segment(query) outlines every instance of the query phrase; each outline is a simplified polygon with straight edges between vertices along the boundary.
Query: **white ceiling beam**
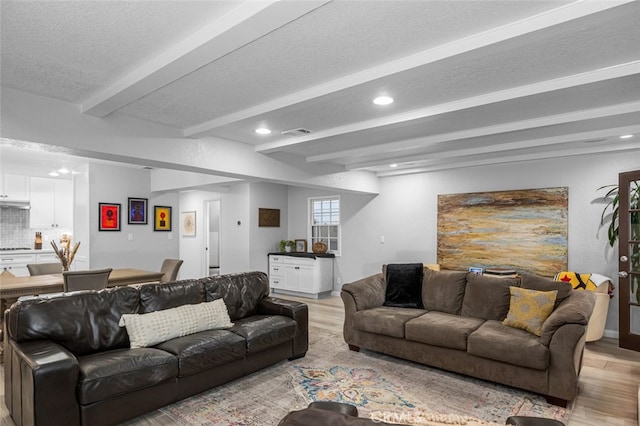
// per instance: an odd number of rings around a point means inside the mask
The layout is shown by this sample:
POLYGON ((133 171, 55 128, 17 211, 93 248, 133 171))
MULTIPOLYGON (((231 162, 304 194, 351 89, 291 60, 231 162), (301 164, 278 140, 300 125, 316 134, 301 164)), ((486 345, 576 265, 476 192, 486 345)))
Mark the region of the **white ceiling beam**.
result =
MULTIPOLYGON (((452 150, 393 158, 388 158, 382 161, 375 161, 355 163, 346 166, 346 170, 356 170, 367 169, 392 163, 416 163, 416 167, 424 166, 428 164, 439 163, 443 160, 461 157, 494 153, 501 153, 508 151, 536 148, 540 148, 552 145, 566 144, 579 142, 587 144, 600 142, 610 138, 617 138, 621 135, 640 133, 640 125, 633 125, 601 130, 574 133, 548 137, 514 141, 490 145, 477 146, 452 150)), ((640 149, 640 145, 635 141, 636 148, 640 149)), ((551 150, 550 154, 555 154, 556 150, 551 150)))
MULTIPOLYGON (((548 91, 566 89, 572 87, 640 73, 640 60, 631 63, 596 71, 501 91, 415 110, 378 120, 380 125, 376 126, 368 121, 316 133, 314 139, 307 136, 298 139, 318 140, 343 134, 430 117, 497 102, 501 102, 548 91)), ((400 151, 454 139, 470 138, 495 133, 500 133, 536 127, 600 117, 596 113, 608 116, 638 111, 640 101, 623 104, 584 110, 504 124, 460 131, 429 137, 397 141, 365 147, 314 155, 307 157, 307 162, 331 161, 349 155, 361 155, 382 150, 389 151, 400 151)), ((264 153, 272 152, 277 149, 266 147, 262 144, 255 150, 264 153)))
POLYGON ((82 103, 81 108, 83 113, 99 117, 103 117, 151 93, 220 58, 325 4, 329 0, 313 0, 298 2, 282 2, 278 0, 265 1, 245 1, 236 8, 131 72, 123 76, 82 103))
POLYGON ((385 177, 421 173, 426 173, 439 171, 472 167, 492 165, 551 159, 581 155, 627 151, 639 152, 638 144, 629 142, 612 146, 590 146, 586 145, 581 149, 572 148, 564 150, 549 150, 544 152, 540 152, 507 156, 502 156, 499 158, 494 158, 478 160, 469 160, 456 162, 442 163, 426 167, 420 167, 409 170, 401 170, 377 173, 377 177, 385 177))
MULTIPOLYGON (((310 100, 395 74, 469 52, 484 47, 593 14, 627 3, 634 0, 620 0, 603 2, 595 0, 581 0, 573 3, 468 37, 448 43, 374 67, 272 100, 267 102, 189 127, 184 130, 184 137, 196 137, 204 135, 208 131, 233 123, 310 100)), ((289 143, 297 143, 290 139, 289 143)))

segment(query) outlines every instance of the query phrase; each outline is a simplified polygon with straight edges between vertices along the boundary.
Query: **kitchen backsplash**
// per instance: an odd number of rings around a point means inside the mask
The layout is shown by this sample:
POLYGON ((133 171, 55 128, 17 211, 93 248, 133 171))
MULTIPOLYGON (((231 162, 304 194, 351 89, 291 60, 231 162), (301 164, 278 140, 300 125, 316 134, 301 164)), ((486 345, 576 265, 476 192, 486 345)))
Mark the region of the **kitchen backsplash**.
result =
POLYGON ((58 228, 54 229, 30 228, 29 223, 29 210, 10 207, 0 207, 0 247, 5 248, 33 248, 35 239, 35 231, 42 232, 43 240, 42 249, 50 249, 50 241, 53 239, 57 241, 63 233, 70 233, 72 230, 58 228))

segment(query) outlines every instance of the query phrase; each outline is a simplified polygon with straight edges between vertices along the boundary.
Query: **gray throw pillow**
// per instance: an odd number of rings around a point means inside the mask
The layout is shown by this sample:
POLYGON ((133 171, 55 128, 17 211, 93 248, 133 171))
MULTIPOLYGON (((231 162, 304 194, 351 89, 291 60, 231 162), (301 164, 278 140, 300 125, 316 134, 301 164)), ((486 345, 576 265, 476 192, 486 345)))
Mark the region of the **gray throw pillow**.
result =
POLYGON ((480 275, 473 273, 467 273, 467 284, 461 312, 461 315, 489 320, 501 321, 505 319, 509 310, 510 302, 510 286, 520 287, 520 283, 518 278, 499 278, 480 275))
POLYGON ((531 274, 524 274, 521 278, 521 286, 522 288, 540 291, 551 291, 556 290, 558 291, 555 302, 554 309, 572 293, 573 289, 570 283, 555 281, 553 279, 531 274))

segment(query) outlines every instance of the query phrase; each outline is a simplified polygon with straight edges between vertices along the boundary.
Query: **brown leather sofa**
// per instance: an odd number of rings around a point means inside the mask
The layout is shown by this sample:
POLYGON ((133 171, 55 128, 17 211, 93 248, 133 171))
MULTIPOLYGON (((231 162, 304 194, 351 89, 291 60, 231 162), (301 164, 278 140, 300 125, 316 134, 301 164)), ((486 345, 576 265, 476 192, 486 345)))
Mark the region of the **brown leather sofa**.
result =
POLYGON ((344 339, 352 350, 367 349, 458 373, 523 389, 544 395, 549 402, 563 406, 576 395, 584 348, 587 325, 595 303, 592 292, 573 291, 570 285, 531 275, 515 278, 494 278, 461 271, 432 271, 424 268, 421 291, 421 308, 413 308, 384 306, 387 285, 383 274, 376 274, 343 286, 341 293, 345 308, 344 339), (558 290, 554 309, 542 326, 542 336, 537 336, 524 330, 503 325, 510 303, 509 286, 545 291, 558 290))
POLYGON ((65 294, 57 297, 17 301, 5 314, 7 336, 5 342, 5 402, 16 425, 114 425, 287 359, 303 357, 308 349, 308 312, 306 304, 269 297, 268 277, 262 271, 164 283, 65 294), (214 300, 223 298, 234 326, 228 329, 207 330, 166 341, 152 347, 131 348, 126 328, 117 326, 122 314, 145 313, 214 300))

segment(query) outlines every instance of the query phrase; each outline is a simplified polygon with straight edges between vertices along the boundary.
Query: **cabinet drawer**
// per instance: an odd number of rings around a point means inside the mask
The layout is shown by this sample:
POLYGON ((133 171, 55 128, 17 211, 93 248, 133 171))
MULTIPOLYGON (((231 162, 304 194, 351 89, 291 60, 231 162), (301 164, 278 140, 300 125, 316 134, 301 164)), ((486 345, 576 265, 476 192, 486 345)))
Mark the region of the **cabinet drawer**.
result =
POLYGON ((273 262, 270 266, 269 272, 269 276, 278 277, 282 277, 284 274, 284 270, 285 266, 282 264, 275 264, 273 262))

